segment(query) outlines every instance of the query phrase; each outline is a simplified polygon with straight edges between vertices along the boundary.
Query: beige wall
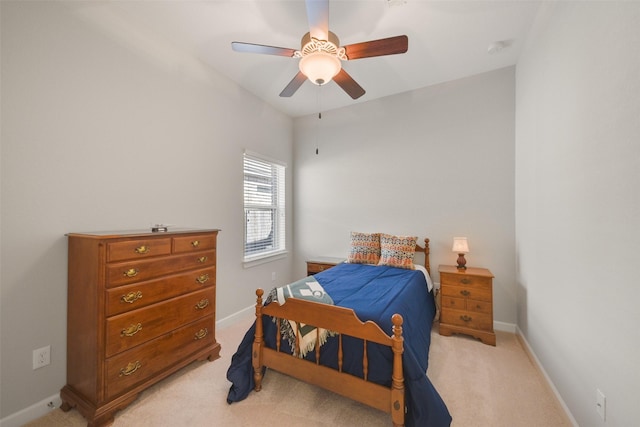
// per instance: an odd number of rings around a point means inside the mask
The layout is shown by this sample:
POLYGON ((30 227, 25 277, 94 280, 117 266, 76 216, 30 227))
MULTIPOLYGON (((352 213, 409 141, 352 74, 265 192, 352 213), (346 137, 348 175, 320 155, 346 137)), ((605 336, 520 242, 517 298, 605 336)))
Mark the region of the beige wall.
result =
POLYGON ((495 320, 515 325, 514 190, 514 86, 514 68, 512 67, 324 113, 319 123, 316 115, 295 119, 295 173, 294 178, 296 273, 303 273, 305 256, 347 256, 350 231, 382 232, 430 237, 435 280, 439 281, 437 264, 453 264, 458 256, 451 252, 453 236, 468 236, 469 242, 468 266, 488 267, 495 275, 494 288, 495 320), (316 143, 320 154, 315 154, 316 143))
POLYGON ((547 2, 537 20, 517 67, 516 138, 516 227, 518 261, 518 324, 579 425, 583 427, 640 425, 638 398, 640 394, 640 333, 637 326, 640 322, 640 288, 637 283, 637 259, 640 249, 640 51, 640 2, 547 2), (607 417, 604 423, 596 412, 596 388, 607 396, 607 417))
POLYGON ((66 232, 146 228, 157 221, 180 226, 220 228, 218 263, 218 320, 253 304, 255 283, 271 283, 271 272, 277 272, 278 281, 288 281, 291 269, 289 258, 245 270, 242 265, 242 153, 245 148, 292 164, 292 121, 188 56, 116 22, 96 21, 87 2, 1 2, 2 75, 1 252, 1 419, 58 393, 66 377, 66 232), (32 350, 51 344, 51 366, 32 371, 32 350))

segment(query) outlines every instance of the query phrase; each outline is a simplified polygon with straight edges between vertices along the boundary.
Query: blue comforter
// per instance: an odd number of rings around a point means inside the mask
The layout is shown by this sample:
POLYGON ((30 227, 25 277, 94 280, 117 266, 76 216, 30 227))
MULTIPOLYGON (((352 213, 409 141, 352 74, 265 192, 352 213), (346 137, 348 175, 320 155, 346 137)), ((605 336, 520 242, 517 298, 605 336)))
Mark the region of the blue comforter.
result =
MULTIPOLYGON (((426 375, 430 342, 431 325, 435 314, 435 303, 432 293, 428 292, 424 275, 419 271, 380 266, 352 264, 341 264, 314 276, 337 305, 353 309, 361 321, 373 320, 388 334, 392 333, 391 316, 397 312, 404 317, 403 330, 404 343, 403 364, 405 383, 407 412, 405 422, 407 426, 441 427, 450 425, 451 417, 445 404, 426 375)), ((246 334, 232 360, 227 376, 232 385, 226 400, 230 403, 245 399, 254 386, 251 362, 251 347, 255 331, 255 324, 246 334)), ((368 380, 388 386, 391 382, 393 352, 387 347, 369 343, 367 349, 369 360, 368 380)), ((351 374, 362 377, 362 341, 346 337, 343 341, 345 358, 343 369, 351 374)), ((321 364, 337 368, 336 353, 337 339, 331 339, 322 347, 321 364)), ((276 325, 265 315, 263 322, 266 345, 274 347, 276 325)), ((310 352, 306 359, 315 360, 315 352, 310 352)))

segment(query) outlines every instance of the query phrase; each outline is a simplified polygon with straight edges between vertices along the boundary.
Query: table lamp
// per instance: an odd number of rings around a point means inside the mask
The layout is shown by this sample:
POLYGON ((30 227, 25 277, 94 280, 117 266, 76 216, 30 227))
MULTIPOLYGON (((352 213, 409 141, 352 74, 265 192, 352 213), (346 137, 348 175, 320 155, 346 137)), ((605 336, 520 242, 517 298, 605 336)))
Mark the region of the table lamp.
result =
POLYGON ((466 269, 466 260, 464 254, 469 252, 468 242, 466 237, 454 237, 452 251, 458 253, 457 264, 457 268, 462 270, 466 269))

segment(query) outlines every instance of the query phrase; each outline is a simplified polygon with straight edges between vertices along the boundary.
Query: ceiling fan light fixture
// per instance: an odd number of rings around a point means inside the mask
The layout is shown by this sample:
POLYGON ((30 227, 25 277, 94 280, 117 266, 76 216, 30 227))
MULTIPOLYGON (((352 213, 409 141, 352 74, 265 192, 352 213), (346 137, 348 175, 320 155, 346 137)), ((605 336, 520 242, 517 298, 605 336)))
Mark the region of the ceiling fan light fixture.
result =
POLYGON ((335 75, 341 70, 341 62, 339 58, 334 55, 322 52, 315 52, 302 57, 299 62, 299 69, 311 82, 317 85, 322 85, 327 83, 332 80, 335 75))

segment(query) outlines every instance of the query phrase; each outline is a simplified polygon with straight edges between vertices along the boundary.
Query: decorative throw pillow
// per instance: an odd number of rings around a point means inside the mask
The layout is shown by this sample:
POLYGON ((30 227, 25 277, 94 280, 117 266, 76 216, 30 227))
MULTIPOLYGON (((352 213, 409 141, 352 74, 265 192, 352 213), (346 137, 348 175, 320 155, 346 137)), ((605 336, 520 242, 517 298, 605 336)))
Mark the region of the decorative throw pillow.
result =
POLYGON ((381 253, 378 265, 390 266, 407 269, 415 269, 413 262, 417 240, 417 237, 409 236, 395 236, 387 234, 381 234, 380 237, 381 253))
POLYGON ((347 262, 351 263, 364 264, 370 264, 377 265, 380 258, 380 233, 369 233, 351 232, 351 244, 347 262))

